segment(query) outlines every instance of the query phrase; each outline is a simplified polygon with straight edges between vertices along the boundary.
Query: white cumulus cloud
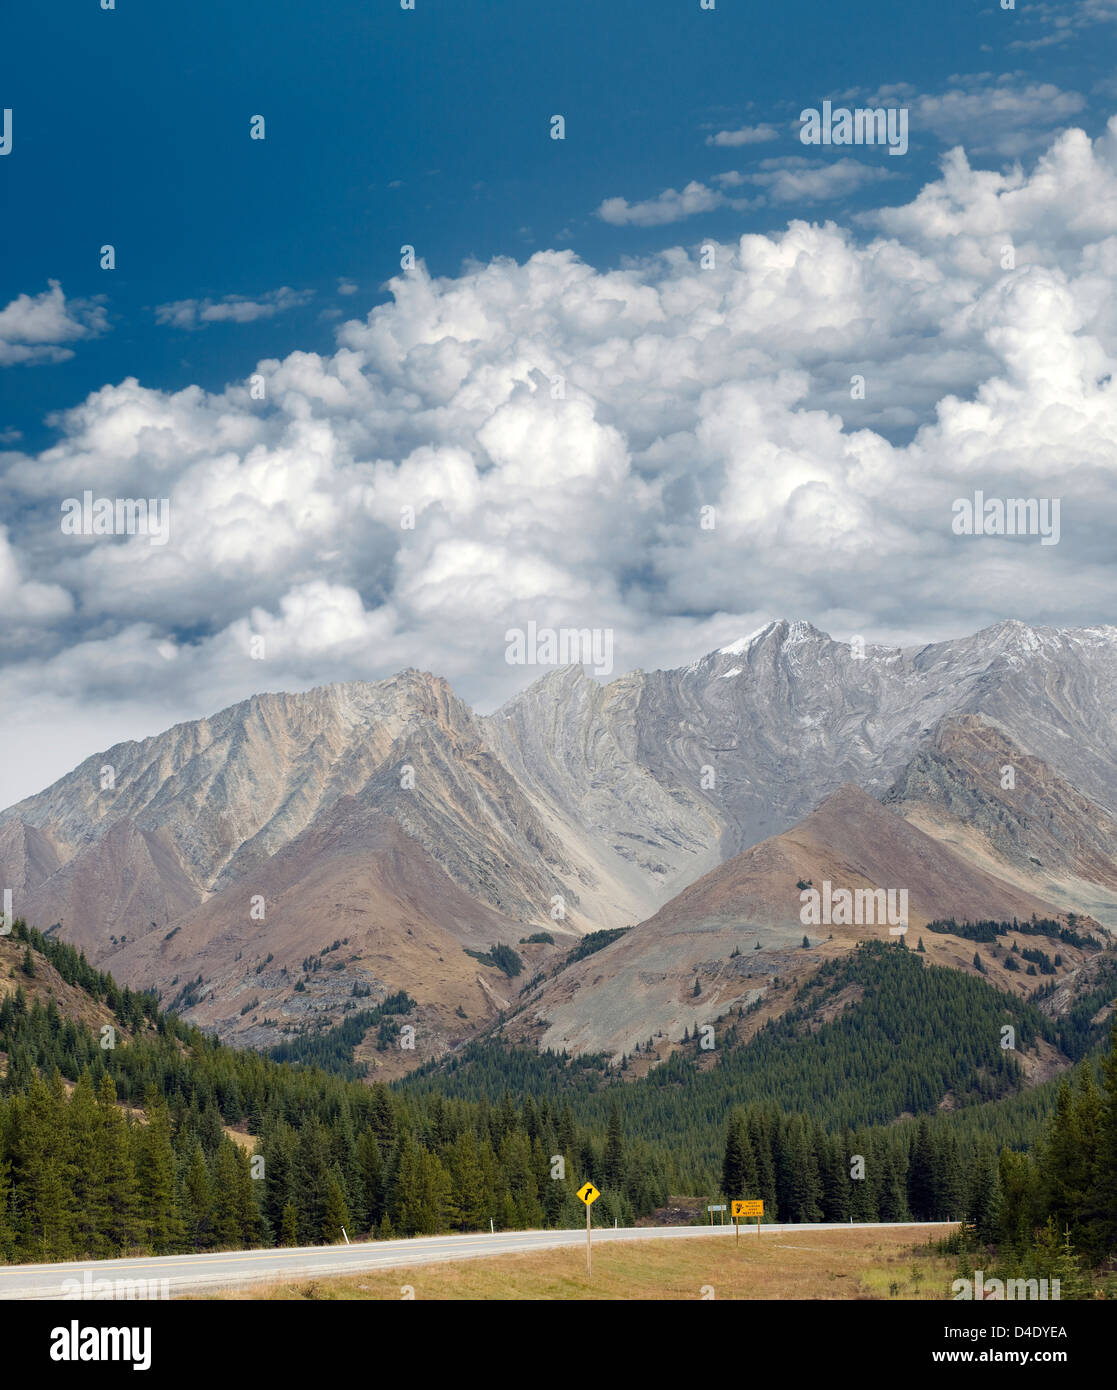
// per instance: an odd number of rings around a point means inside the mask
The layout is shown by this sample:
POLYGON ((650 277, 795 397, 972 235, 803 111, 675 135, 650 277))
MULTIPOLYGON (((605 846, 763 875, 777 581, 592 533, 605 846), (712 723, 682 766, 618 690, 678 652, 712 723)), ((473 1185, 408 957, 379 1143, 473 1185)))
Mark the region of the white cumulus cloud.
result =
POLYGON ((597 210, 597 215, 603 220, 613 225, 659 226, 671 223, 721 207, 726 202, 724 195, 696 181, 692 181, 680 191, 669 187, 654 198, 632 204, 622 197, 615 197, 604 200, 597 210))
POLYGON ((754 126, 748 126, 733 130, 722 130, 706 138, 706 145, 718 147, 736 147, 769 142, 779 138, 779 129, 771 124, 764 123, 754 126))
MULTIPOLYGON (((1098 140, 1072 127, 1030 164, 983 171, 956 147, 915 197, 845 222, 796 214, 782 227, 721 242, 711 258, 680 244, 615 269, 597 269, 568 249, 469 264, 460 275, 433 278, 422 264, 388 282, 389 300, 339 325, 332 353, 296 352, 256 363, 268 396, 256 401, 246 383, 163 392, 126 377, 57 414, 47 448, 0 453, 0 600, 11 615, 0 651, 0 804, 43 786, 113 737, 140 736, 259 691, 386 675, 408 664, 444 673, 465 698, 490 708, 535 675, 504 662, 504 631, 527 624, 612 629, 616 670, 684 663, 777 615, 806 618, 836 634, 920 641, 973 630, 1006 616, 1060 624, 1112 621, 1117 516, 1117 315, 1110 290, 1117 267, 1117 119, 1098 140), (989 497, 1061 497, 1062 542, 954 536, 951 503, 980 489, 989 497), (59 507, 88 489, 100 496, 167 499, 171 540, 153 547, 144 536, 64 536, 59 507), (263 638, 265 660, 251 660, 251 638, 263 638)), ((817 168, 783 160, 759 169, 765 197, 817 168)))
MULTIPOLYGON (((313 295, 313 291, 297 291, 285 286, 254 298, 237 295, 228 295, 218 300, 208 299, 186 299, 155 306, 155 315, 157 323, 189 330, 196 329, 210 323, 229 322, 243 324, 271 318, 280 313, 307 303, 313 295)), ((347 288, 341 293, 352 293, 347 288)))
POLYGON ((75 356, 70 343, 98 336, 108 329, 106 311, 100 300, 67 300, 59 282, 50 279, 48 289, 37 295, 21 294, 0 311, 0 366, 63 362, 75 356))

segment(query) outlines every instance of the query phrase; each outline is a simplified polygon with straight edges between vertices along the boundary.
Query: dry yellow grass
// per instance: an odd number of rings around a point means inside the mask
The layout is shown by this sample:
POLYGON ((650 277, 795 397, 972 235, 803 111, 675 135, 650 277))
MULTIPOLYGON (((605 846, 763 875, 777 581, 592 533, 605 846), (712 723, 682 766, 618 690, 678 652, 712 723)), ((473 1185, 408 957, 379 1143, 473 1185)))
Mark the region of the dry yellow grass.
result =
MULTIPOLYGON (((941 1299, 947 1295, 955 1261, 935 1255, 926 1247, 928 1232, 909 1227, 901 1230, 765 1233, 759 1237, 742 1231, 739 1249, 726 1237, 642 1241, 638 1243, 599 1243, 593 1254, 593 1280, 586 1279, 584 1247, 483 1258, 329 1278, 301 1279, 215 1293, 209 1297, 254 1300, 400 1300, 412 1289, 415 1300, 700 1300, 705 1297, 735 1300, 941 1299)), ((948 1232, 940 1226, 932 1234, 936 1241, 948 1232)))

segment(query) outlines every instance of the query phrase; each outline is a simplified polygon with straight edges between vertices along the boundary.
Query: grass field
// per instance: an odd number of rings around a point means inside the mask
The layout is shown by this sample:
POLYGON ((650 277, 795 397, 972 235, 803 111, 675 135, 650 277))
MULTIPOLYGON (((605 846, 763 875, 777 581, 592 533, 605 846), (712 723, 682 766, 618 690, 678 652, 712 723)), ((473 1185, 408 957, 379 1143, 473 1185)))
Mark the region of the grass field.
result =
MULTIPOLYGON (((726 1238, 599 1244, 594 1250, 592 1280, 586 1280, 584 1247, 509 1255, 319 1279, 301 1279, 214 1293, 208 1297, 251 1300, 396 1300, 409 1297, 430 1300, 670 1300, 703 1299, 760 1300, 943 1299, 955 1274, 954 1259, 935 1255, 917 1229, 900 1230, 794 1232, 786 1234, 742 1234, 739 1248, 726 1238)), ((940 1227, 933 1234, 937 1241, 947 1232, 940 1227)))

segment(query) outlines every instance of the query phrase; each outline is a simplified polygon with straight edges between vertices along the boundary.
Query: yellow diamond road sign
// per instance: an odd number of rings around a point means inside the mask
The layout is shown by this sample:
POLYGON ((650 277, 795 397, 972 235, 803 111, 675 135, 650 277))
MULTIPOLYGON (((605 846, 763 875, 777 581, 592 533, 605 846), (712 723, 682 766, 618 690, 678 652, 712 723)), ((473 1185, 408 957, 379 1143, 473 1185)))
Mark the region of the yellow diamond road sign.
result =
POLYGON ((763 1200, 739 1201, 735 1199, 732 1203, 732 1213, 733 1218, 748 1217, 759 1217, 763 1215, 763 1200))
POLYGON ((576 1195, 580 1198, 587 1207, 591 1205, 601 1194, 591 1182, 586 1182, 578 1191, 576 1195))

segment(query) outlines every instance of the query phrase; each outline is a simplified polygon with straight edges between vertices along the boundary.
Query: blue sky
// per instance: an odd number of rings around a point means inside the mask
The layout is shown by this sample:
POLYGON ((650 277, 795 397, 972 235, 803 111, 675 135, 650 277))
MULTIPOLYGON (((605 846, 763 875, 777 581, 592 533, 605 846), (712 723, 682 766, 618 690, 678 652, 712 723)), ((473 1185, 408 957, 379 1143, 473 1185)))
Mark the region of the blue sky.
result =
MULTIPOLYGON (((724 0, 710 13, 689 0, 567 0, 553 9, 519 0, 419 0, 413 13, 388 0, 305 6, 267 0, 182 7, 121 3, 105 13, 91 0, 66 0, 57 6, 17 6, 7 15, 2 102, 16 112, 16 147, 0 168, 7 209, 0 303, 60 281, 68 298, 107 297, 108 332, 63 364, 22 370, 6 383, 0 428, 20 428, 27 443, 47 443, 46 414, 128 374, 169 390, 194 382, 215 389, 260 357, 333 346, 330 311, 367 310, 398 266, 400 244, 414 244, 434 275, 455 274, 465 261, 568 245, 596 266, 610 266, 678 239, 663 227, 609 226, 593 213, 610 196, 638 200, 777 157, 803 157, 793 126, 800 110, 850 91, 907 82, 923 94, 944 91, 952 75, 1019 73, 1086 96, 1082 125, 1095 134, 1110 110, 1089 96, 1113 71, 1113 27, 1091 26, 1083 41, 1032 49, 1013 47, 1052 34, 1033 5, 1010 11, 953 0, 934 6, 794 4, 759 6, 724 0), (276 317, 194 334, 155 323, 154 306, 190 299, 262 296, 284 285, 314 297, 276 317), (706 136, 764 122, 780 127, 778 140, 741 148, 710 147, 706 136), (567 140, 550 140, 548 119, 557 111, 567 118, 567 140), (100 270, 98 251, 108 241, 118 250, 115 271, 100 270), (249 119, 259 112, 267 121, 265 141, 249 140, 249 119), (338 297, 339 276, 358 285, 358 296, 338 297)), ((931 130, 913 125, 910 157, 892 162, 874 149, 851 154, 896 176, 893 185, 854 192, 842 206, 904 200, 933 169, 945 141, 931 130)), ((780 226, 791 212, 832 212, 820 205, 712 211, 685 227, 688 241, 780 226)))
POLYGON ((70 0, 6 15, 0 105, 13 111, 11 152, 0 157, 5 251, 0 263, 0 807, 44 786, 89 753, 267 690, 386 676, 409 664, 444 674, 464 698, 489 709, 540 673, 507 664, 505 632, 534 623, 606 630, 615 636, 616 671, 684 663, 777 617, 807 619, 843 640, 907 644, 970 632, 1006 617, 1048 626, 1112 623, 1117 512, 1117 123, 1117 3, 745 6, 738 0, 567 0, 553 8, 520 0, 369 0, 310 7, 254 0, 180 7, 70 0), (908 112, 910 149, 804 146, 798 114, 825 101, 908 112), (954 534, 954 503, 984 496, 1060 499, 1061 540, 954 534), (165 500, 170 536, 67 534, 58 516, 85 495, 165 500), (401 245, 415 246, 417 267, 401 271, 401 245), (116 269, 99 268, 101 245, 115 247, 116 269))

